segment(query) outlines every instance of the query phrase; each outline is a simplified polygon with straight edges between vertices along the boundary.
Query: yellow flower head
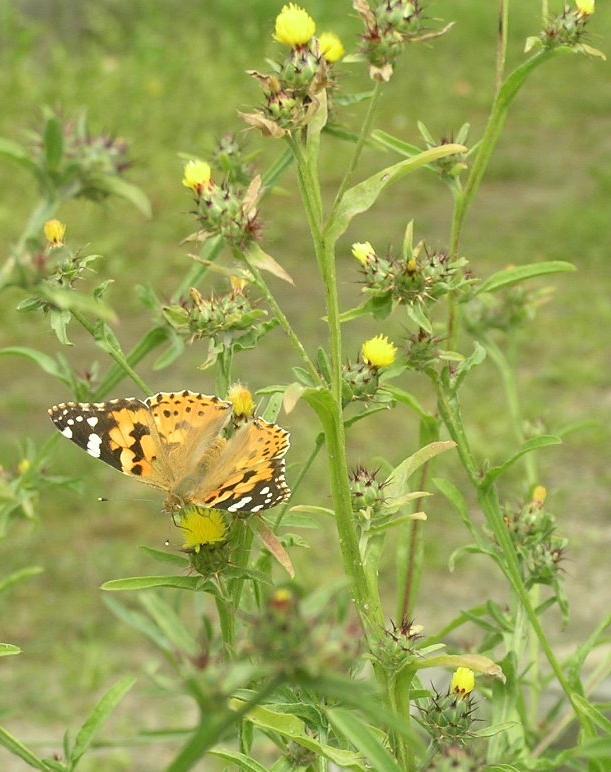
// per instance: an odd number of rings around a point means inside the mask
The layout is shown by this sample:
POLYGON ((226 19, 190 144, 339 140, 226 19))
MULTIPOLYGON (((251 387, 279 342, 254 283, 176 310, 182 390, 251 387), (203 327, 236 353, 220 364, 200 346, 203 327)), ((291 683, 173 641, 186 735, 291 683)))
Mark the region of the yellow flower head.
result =
POLYGON ((325 32, 320 35, 319 40, 319 46, 320 52, 326 61, 330 63, 334 63, 339 61, 345 56, 345 49, 340 39, 335 33, 329 32, 325 32))
POLYGON ((578 10, 582 15, 587 16, 592 15, 595 11, 595 0, 575 0, 576 5, 578 10))
POLYGON ((23 458, 18 464, 18 471, 20 475, 24 475, 28 472, 31 467, 31 462, 28 458, 23 458))
POLYGON ((250 417, 254 414, 255 404, 253 397, 250 391, 240 383, 235 383, 229 390, 228 397, 233 407, 233 412, 236 417, 250 417))
POLYGON ((384 368, 388 367, 394 363, 396 357, 397 347, 385 336, 379 335, 366 341, 363 345, 361 351, 362 358, 366 363, 375 368, 384 368))
POLYGON ((474 673, 470 668, 464 667, 458 667, 452 677, 451 686, 451 691, 455 694, 462 698, 467 696, 472 692, 475 687, 475 678, 474 673))
POLYGON ((357 242, 352 244, 352 254, 361 264, 365 265, 375 257, 375 251, 370 242, 359 243, 357 242))
POLYGON ((543 486, 539 485, 535 487, 532 496, 532 502, 538 506, 542 507, 547 497, 547 489, 543 486))
POLYGON ((204 188, 210 186, 211 182, 211 168, 209 164, 203 161, 197 160, 190 160, 185 165, 184 170, 184 174, 182 182, 184 186, 200 194, 204 188))
POLYGON ((301 46, 307 44, 315 34, 316 26, 314 21, 310 15, 302 8, 293 3, 284 6, 276 18, 275 25, 275 32, 274 37, 278 42, 291 47, 301 46))
POLYGON ((230 276, 230 282, 232 290, 235 294, 242 294, 248 283, 248 279, 238 276, 230 276))
POLYGON ((44 225, 44 235, 52 248, 63 246, 66 229, 66 225, 57 219, 50 219, 44 225))
POLYGON ((181 526, 186 535, 183 548, 193 550, 198 553, 202 546, 221 544, 227 539, 227 525, 223 513, 218 510, 195 507, 189 509, 182 519, 181 526))

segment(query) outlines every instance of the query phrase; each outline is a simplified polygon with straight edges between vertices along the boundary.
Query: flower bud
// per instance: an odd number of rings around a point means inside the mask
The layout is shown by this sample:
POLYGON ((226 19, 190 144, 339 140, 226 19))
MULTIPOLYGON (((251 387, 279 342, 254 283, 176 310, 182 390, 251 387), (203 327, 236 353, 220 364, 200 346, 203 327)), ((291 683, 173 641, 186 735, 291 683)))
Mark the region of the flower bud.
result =
POLYGON ((66 225, 57 219, 50 219, 44 225, 44 234, 51 248, 60 247, 64 245, 64 240, 66 229, 66 225))

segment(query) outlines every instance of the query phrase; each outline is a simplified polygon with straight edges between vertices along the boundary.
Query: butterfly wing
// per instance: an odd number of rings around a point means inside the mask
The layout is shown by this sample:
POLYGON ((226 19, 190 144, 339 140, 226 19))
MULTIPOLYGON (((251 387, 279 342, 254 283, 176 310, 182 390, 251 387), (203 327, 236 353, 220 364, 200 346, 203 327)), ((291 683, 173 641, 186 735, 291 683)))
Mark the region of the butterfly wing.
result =
POLYGON ((197 505, 217 508, 231 512, 255 513, 273 506, 289 498, 290 492, 285 480, 285 455, 289 447, 289 434, 283 429, 259 418, 241 426, 230 439, 216 449, 211 462, 204 457, 200 466, 201 476, 195 481, 191 478, 179 483, 179 488, 184 488, 185 499, 197 505))
POLYGON ((49 409, 50 418, 58 430, 93 457, 100 459, 119 471, 161 489, 168 490, 174 482, 167 452, 162 443, 150 410, 146 404, 135 398, 125 398, 99 403, 62 403, 49 409))

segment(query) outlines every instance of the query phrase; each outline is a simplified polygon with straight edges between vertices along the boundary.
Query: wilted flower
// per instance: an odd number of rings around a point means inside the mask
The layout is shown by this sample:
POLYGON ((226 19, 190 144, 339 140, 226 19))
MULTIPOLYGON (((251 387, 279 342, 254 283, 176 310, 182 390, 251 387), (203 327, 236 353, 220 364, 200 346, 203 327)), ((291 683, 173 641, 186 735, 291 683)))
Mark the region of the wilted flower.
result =
POLYGON ((378 335, 366 341, 363 345, 361 351, 362 359, 373 368, 380 369, 388 367, 394 363, 396 356, 397 348, 393 343, 388 340, 387 336, 382 335, 378 335))
POLYGON ((279 42, 290 47, 301 46, 307 44, 315 34, 316 26, 314 21, 308 13, 302 8, 293 3, 289 3, 283 7, 281 11, 276 18, 274 39, 279 42))
POLYGON ((66 225, 57 219, 50 219, 44 225, 44 235, 48 242, 50 247, 54 248, 63 246, 66 229, 66 225))
POLYGON ((340 39, 335 33, 329 32, 324 32, 319 37, 319 50, 327 62, 335 63, 341 60, 345 55, 345 49, 340 39))
POLYGON ((475 688, 475 678, 474 673, 470 668, 464 667, 458 667, 452 676, 451 687, 451 692, 462 698, 464 698, 470 694, 475 688))
POLYGON ((255 404, 252 394, 249 389, 238 382, 229 388, 228 398, 232 405, 234 416, 241 418, 249 418, 254 414, 255 404))

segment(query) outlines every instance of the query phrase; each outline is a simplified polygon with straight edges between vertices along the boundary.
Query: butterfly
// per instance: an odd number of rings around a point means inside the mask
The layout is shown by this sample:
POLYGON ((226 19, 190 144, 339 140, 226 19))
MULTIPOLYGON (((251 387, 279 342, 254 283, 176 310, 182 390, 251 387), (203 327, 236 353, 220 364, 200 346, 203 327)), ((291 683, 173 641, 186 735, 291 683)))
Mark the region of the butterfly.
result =
POLYGON ((285 481, 285 455, 289 447, 289 433, 278 426, 259 418, 252 418, 238 425, 233 433, 226 437, 232 415, 232 404, 217 397, 184 390, 170 393, 162 392, 143 400, 126 398, 97 403, 61 403, 49 409, 50 418, 60 432, 94 457, 99 458, 121 472, 166 492, 165 509, 173 513, 191 504, 236 513, 256 513, 289 499, 290 491, 285 481))

